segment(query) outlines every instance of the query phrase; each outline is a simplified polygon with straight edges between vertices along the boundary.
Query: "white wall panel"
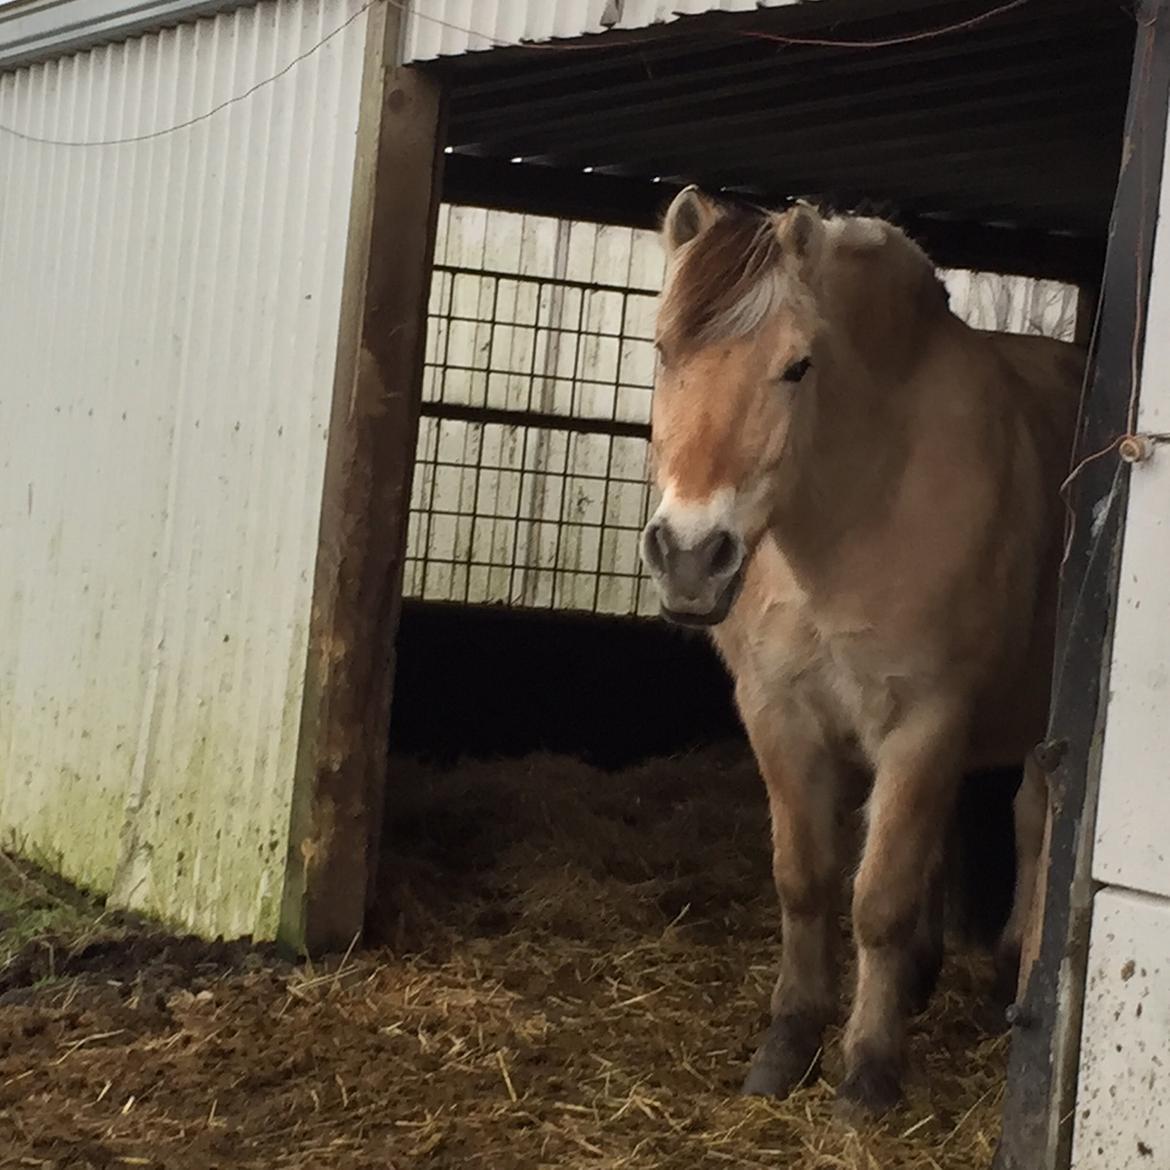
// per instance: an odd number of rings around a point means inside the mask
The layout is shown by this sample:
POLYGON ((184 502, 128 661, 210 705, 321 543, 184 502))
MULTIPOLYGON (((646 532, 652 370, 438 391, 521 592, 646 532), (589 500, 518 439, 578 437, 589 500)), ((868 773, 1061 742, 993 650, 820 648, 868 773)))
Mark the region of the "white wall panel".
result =
POLYGON ((1072 1170, 1157 1170, 1170 1165, 1170 1062, 1167 1040, 1170 1035, 1170 901, 1108 889, 1095 899, 1088 969, 1072 1170))
MULTIPOLYGON (((116 892, 119 901, 204 932, 273 934, 281 895, 351 187, 365 23, 364 15, 280 78, 190 128, 129 145, 50 146, 0 135, 0 806, 4 842, 50 861, 69 878, 116 892)), ((359 10, 360 0, 273 0, 225 15, 0 75, 0 122, 37 137, 88 143, 148 134, 198 116, 273 76, 359 10)))

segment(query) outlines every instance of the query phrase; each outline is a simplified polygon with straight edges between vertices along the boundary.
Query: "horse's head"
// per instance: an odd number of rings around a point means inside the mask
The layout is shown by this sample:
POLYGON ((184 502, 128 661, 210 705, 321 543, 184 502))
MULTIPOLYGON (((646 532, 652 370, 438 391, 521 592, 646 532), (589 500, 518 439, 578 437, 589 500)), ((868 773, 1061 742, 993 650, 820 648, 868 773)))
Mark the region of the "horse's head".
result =
POLYGON ((687 624, 712 625, 722 622, 737 594, 745 562, 765 530, 784 486, 787 454, 809 424, 806 403, 816 391, 819 323, 814 289, 826 226, 816 212, 801 204, 777 215, 723 208, 690 187, 677 196, 667 214, 662 234, 670 262, 658 312, 657 341, 660 358, 652 409, 653 461, 663 500, 643 533, 642 557, 659 588, 664 616, 687 624))

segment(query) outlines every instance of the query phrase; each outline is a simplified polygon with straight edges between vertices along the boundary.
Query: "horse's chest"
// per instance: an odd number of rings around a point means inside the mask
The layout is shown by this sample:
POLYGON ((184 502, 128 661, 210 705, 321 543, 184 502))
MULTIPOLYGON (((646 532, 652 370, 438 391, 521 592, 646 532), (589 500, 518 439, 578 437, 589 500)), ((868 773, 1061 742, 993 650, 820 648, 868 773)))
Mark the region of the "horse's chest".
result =
POLYGON ((773 543, 765 542, 751 565, 742 598, 728 621, 714 631, 717 645, 735 677, 741 710, 750 723, 753 712, 768 712, 768 719, 798 722, 808 732, 826 740, 855 741, 869 748, 879 741, 896 719, 911 681, 921 674, 924 663, 914 661, 921 653, 910 639, 894 637, 864 619, 820 612, 797 582, 773 543))
POLYGON ((818 676, 812 683, 820 692, 823 702, 834 711, 837 730, 865 745, 872 744, 881 739, 898 717, 901 688, 897 674, 891 671, 891 664, 862 637, 826 639, 818 676))
POLYGON ((783 628, 761 629, 756 636, 744 639, 728 657, 742 703, 767 709, 797 722, 826 740, 856 742, 866 747, 879 741, 898 716, 902 687, 888 657, 869 634, 827 634, 807 615, 789 612, 783 628))

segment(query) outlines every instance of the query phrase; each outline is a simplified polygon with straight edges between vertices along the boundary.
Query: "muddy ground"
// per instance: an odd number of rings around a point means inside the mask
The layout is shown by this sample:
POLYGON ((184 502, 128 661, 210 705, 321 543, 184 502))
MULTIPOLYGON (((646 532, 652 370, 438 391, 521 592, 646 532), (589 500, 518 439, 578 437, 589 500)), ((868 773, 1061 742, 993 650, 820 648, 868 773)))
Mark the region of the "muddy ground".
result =
POLYGON ((777 916, 770 884, 764 806, 752 765, 733 753, 711 753, 608 774, 552 756, 439 770, 404 764, 390 822, 377 948, 312 964, 288 965, 268 951, 168 937, 141 925, 104 919, 97 907, 10 863, 0 879, 0 938, 10 942, 0 972, 0 1167, 313 1168, 540 1170, 720 1170, 731 1167, 801 1170, 978 1170, 990 1164, 997 1128, 1007 1039, 981 1030, 990 973, 984 955, 968 952, 950 960, 936 1003, 914 1026, 908 1103, 882 1125, 857 1133, 832 1123, 832 1086, 840 1071, 835 1036, 827 1049, 822 1079, 787 1102, 747 1101, 735 1095, 764 1014, 778 953, 777 916))

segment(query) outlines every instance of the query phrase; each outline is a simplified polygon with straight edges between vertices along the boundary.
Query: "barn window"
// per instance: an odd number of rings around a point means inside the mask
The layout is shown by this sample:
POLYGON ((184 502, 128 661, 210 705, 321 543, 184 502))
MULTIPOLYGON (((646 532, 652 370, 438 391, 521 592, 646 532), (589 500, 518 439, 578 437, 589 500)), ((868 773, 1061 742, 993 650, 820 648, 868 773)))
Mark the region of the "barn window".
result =
POLYGON ((654 370, 653 313, 663 265, 653 232, 457 207, 444 207, 437 242, 406 575, 406 593, 422 599, 626 614, 653 613, 657 607, 638 564, 637 535, 651 505, 647 466, 650 397, 654 370))

